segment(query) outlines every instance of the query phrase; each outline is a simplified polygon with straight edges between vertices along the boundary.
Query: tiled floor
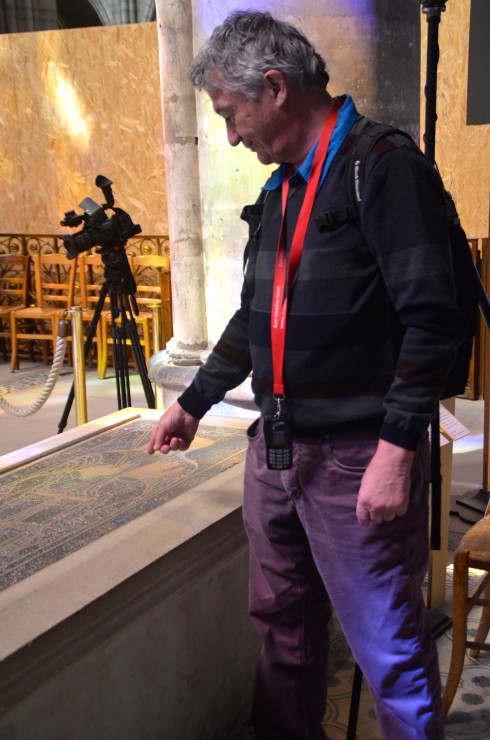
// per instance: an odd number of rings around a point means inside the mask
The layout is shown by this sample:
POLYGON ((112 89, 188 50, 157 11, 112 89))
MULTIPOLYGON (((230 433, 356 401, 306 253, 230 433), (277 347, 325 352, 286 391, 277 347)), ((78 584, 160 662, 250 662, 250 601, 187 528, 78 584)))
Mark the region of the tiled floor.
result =
MULTIPOLYGON (((0 408, 0 456, 57 434, 74 378, 72 366, 64 365, 49 397, 43 406, 36 412, 28 416, 12 416, 0 408)), ((21 361, 19 370, 11 374, 8 362, 0 360, 0 395, 7 395, 8 402, 13 406, 24 409, 35 403, 40 395, 49 372, 49 368, 41 364, 21 361)), ((118 399, 116 383, 113 369, 109 367, 106 378, 102 380, 97 379, 96 369, 88 367, 86 371, 87 421, 93 420, 118 410, 118 399)), ((131 369, 130 382, 131 405, 135 407, 148 408, 140 376, 131 369)), ((73 403, 65 429, 76 427, 76 409, 73 403)))

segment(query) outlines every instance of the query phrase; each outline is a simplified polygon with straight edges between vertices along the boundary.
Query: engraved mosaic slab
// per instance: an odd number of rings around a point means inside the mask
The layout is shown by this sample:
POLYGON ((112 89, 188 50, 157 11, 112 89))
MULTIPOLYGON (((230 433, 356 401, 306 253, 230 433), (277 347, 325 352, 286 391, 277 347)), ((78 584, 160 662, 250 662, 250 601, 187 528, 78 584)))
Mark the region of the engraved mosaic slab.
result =
POLYGON ((156 424, 152 420, 135 419, 0 475, 0 591, 77 550, 120 526, 157 507, 242 461, 244 457, 247 443, 244 429, 229 426, 217 427, 202 424, 191 448, 185 453, 147 456, 146 445, 156 424))

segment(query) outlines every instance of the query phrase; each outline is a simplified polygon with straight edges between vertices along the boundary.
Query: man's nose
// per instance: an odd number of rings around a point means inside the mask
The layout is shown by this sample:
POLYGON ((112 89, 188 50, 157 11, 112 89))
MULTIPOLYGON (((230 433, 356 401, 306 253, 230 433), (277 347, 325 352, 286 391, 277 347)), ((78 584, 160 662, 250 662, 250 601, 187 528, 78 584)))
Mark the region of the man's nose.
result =
POLYGON ((237 133, 235 126, 231 121, 226 121, 226 126, 228 141, 231 146, 236 146, 242 141, 242 137, 237 133))

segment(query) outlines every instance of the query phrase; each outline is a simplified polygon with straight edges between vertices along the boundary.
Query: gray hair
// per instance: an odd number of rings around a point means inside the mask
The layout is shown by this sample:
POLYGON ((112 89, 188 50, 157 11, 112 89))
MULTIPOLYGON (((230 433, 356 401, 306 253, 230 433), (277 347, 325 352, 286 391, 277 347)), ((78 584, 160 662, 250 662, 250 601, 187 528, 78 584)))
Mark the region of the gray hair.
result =
POLYGON ((197 89, 209 91, 213 86, 213 74, 220 72, 223 76, 223 85, 228 92, 241 92, 253 99, 257 98, 263 86, 263 76, 265 72, 272 69, 280 71, 286 76, 293 87, 303 90, 324 90, 329 80, 324 60, 305 36, 294 25, 274 19, 270 13, 254 11, 237 11, 230 14, 220 26, 216 27, 211 36, 200 49, 188 73, 191 82, 197 89))

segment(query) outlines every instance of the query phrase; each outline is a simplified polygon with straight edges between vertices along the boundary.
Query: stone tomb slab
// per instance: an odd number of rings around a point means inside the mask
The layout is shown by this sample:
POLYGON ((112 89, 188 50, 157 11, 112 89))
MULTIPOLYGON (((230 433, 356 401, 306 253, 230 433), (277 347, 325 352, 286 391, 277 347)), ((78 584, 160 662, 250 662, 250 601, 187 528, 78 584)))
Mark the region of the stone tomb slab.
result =
POLYGON ((0 736, 28 740, 96 740, 104 738, 171 738, 175 740, 214 740, 227 736, 249 711, 259 642, 247 617, 248 549, 241 516, 246 421, 216 418, 202 421, 194 447, 182 454, 146 456, 145 447, 160 412, 128 408, 0 458, 0 490, 2 553, 0 608, 0 736))

